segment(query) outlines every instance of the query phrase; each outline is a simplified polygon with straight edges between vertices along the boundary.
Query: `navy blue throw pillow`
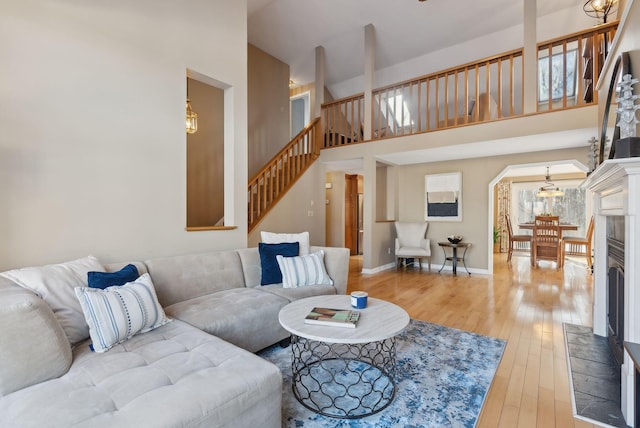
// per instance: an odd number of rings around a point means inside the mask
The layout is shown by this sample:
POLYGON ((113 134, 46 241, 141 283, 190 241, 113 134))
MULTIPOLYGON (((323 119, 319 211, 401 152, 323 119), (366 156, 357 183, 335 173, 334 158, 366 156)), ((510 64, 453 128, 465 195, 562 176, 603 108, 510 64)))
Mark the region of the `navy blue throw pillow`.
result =
POLYGON ((286 257, 291 257, 298 256, 299 250, 299 242, 294 242, 292 243, 285 243, 273 244, 259 243, 258 247, 261 261, 261 285, 278 284, 282 282, 282 274, 276 259, 277 254, 286 257))
POLYGON ((140 276, 136 266, 132 264, 129 264, 117 272, 100 272, 92 271, 88 272, 88 286, 91 288, 95 288, 104 289, 111 286, 120 286, 136 280, 140 276))

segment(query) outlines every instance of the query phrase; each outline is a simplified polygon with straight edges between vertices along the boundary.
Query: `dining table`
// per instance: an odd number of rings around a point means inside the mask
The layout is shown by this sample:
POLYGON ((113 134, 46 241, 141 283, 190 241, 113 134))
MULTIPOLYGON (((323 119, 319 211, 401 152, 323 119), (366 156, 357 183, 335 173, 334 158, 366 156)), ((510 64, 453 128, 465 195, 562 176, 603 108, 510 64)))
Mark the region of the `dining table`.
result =
MULTIPOLYGON (((564 232, 565 231, 574 231, 578 230, 578 226, 574 224, 566 223, 562 223, 561 221, 560 225, 560 229, 564 232)), ((528 222, 524 223, 520 223, 518 226, 519 228, 527 230, 533 230, 534 226, 534 222, 528 222)))

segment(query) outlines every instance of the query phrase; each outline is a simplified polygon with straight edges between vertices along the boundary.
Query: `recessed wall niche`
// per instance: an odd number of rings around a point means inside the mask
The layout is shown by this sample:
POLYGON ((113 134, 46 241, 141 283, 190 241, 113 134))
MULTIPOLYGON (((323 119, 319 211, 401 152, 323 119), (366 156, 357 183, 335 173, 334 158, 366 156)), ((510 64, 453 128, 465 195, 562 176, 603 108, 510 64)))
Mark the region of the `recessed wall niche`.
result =
POLYGON ((188 71, 186 80, 187 88, 187 96, 191 103, 192 109, 198 116, 198 128, 196 133, 186 134, 187 152, 187 230, 191 231, 202 230, 209 230, 225 227, 224 184, 224 142, 225 136, 224 121, 224 103, 225 89, 208 83, 202 80, 212 80, 188 71))

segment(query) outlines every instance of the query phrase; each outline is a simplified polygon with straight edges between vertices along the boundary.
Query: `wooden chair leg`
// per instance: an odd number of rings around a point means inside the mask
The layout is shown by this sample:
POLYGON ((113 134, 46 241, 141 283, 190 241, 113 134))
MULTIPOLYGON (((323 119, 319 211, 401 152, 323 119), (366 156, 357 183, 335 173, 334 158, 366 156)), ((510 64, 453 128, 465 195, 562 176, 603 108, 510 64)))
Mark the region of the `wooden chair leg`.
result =
POLYGON ((557 265, 558 269, 562 268, 563 266, 563 260, 562 253, 563 255, 561 248, 559 247, 557 251, 557 265))
POLYGON ((535 265, 535 261, 536 255, 535 246, 532 245, 530 258, 531 266, 533 266, 535 265))

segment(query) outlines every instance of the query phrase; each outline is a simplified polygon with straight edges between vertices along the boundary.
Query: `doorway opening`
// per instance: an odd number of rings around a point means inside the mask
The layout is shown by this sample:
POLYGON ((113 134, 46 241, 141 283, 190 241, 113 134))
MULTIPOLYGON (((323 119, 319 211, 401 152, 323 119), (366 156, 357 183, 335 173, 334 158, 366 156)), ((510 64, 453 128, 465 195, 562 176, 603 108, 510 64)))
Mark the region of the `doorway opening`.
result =
POLYGON ((362 175, 354 174, 345 174, 345 247, 350 248, 350 255, 359 255, 363 254, 364 216, 364 180, 362 175))
POLYGON ((290 138, 293 139, 310 121, 310 92, 309 91, 290 97, 290 122, 291 126, 290 133, 290 138))
MULTIPOLYGON (((488 203, 489 211, 487 232, 488 236, 488 260, 487 264, 490 275, 493 271, 494 249, 499 248, 500 244, 496 248, 496 230, 499 234, 504 229, 506 234, 504 215, 500 210, 502 199, 506 196, 498 188, 503 179, 510 177, 518 177, 519 181, 533 183, 528 186, 534 188, 544 182, 544 173, 546 166, 555 171, 553 176, 559 175, 574 176, 573 186, 585 179, 588 167, 574 159, 538 163, 510 165, 504 169, 489 183, 488 194, 488 203)), ((586 219, 590 218, 591 213, 590 198, 584 198, 586 202, 584 207, 586 219)), ((526 194, 536 191, 522 188, 522 193, 526 194)), ((519 220, 512 215, 512 223, 517 224, 519 220)), ((544 210, 547 205, 541 204, 537 209, 544 210)), ((536 209, 530 207, 528 213, 536 213, 536 209)), ((511 209, 511 203, 505 205, 511 209)), ((507 192, 511 192, 510 184, 507 192)), ((523 217, 520 221, 527 221, 523 217)))

